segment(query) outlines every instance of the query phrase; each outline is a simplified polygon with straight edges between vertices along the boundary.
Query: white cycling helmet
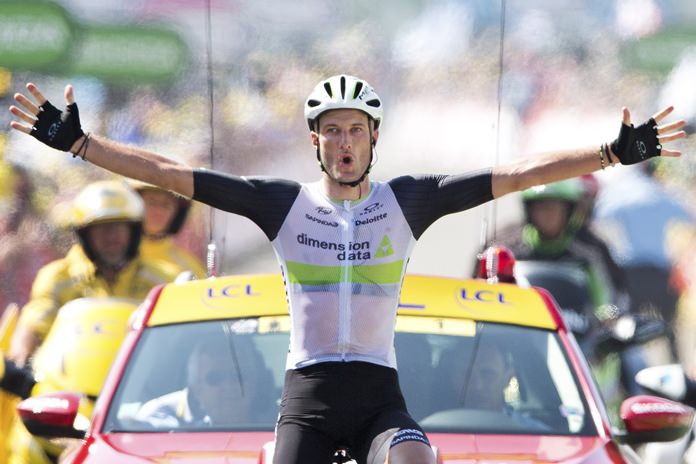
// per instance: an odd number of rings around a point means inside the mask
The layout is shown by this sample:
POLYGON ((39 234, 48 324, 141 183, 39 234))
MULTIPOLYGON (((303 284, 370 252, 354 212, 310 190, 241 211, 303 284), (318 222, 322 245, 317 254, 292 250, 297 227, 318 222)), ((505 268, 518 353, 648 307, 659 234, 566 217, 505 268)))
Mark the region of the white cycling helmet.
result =
POLYGON ((374 128, 377 129, 382 121, 383 111, 381 100, 372 87, 364 80, 348 75, 337 75, 320 82, 314 89, 305 102, 304 111, 310 130, 314 130, 314 123, 321 114, 327 111, 337 109, 355 109, 365 112, 374 122, 374 128))

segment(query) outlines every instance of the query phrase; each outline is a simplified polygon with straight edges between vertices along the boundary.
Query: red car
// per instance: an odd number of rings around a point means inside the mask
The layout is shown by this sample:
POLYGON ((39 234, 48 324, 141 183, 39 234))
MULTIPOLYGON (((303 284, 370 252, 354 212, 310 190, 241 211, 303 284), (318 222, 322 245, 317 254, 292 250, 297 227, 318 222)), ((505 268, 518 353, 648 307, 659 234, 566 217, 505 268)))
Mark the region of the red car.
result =
MULTIPOLYGON (((622 406, 623 424, 611 424, 586 362, 552 298, 543 290, 506 283, 409 275, 405 279, 397 321, 395 342, 402 388, 412 415, 423 425, 441 463, 639 463, 631 444, 676 439, 688 431, 695 411, 679 403, 648 396, 629 398, 622 406)), ((246 275, 171 284, 155 289, 139 309, 98 399, 88 430, 77 430, 73 425, 81 398, 65 391, 28 399, 19 405, 20 416, 33 434, 75 439, 59 462, 92 464, 165 463, 263 463, 271 461, 274 424, 281 394, 288 343, 289 319, 281 276, 246 275), (200 391, 215 390, 210 402, 200 391)))

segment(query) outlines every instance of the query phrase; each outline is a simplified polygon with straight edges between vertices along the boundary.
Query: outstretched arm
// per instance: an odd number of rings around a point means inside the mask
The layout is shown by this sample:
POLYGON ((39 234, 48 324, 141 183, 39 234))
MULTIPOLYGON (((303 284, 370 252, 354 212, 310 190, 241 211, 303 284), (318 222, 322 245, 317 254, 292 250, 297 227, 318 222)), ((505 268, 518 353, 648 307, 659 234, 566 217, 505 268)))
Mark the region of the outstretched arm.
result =
POLYGON ((686 133, 682 129, 686 122, 682 120, 659 125, 674 109, 670 106, 657 113, 646 123, 636 128, 631 124, 630 113, 627 108, 623 108, 622 128, 618 138, 611 144, 607 144, 605 153, 601 153, 600 147, 544 154, 526 158, 514 163, 498 166, 493 169, 492 188, 494 198, 537 185, 546 184, 590 173, 616 163, 629 164, 640 162, 654 156, 680 156, 682 152, 661 148, 662 144, 685 137, 686 133))
POLYGON ((22 107, 10 106, 10 112, 21 121, 13 121, 9 124, 14 129, 33 136, 52 147, 73 153, 96 165, 118 174, 143 181, 181 194, 187 197, 193 196, 193 172, 191 167, 150 151, 112 141, 102 137, 82 134, 72 86, 68 85, 65 89, 65 99, 68 106, 64 112, 51 112, 53 108, 35 84, 29 83, 25 85, 33 100, 20 93, 15 94, 14 99, 22 107))

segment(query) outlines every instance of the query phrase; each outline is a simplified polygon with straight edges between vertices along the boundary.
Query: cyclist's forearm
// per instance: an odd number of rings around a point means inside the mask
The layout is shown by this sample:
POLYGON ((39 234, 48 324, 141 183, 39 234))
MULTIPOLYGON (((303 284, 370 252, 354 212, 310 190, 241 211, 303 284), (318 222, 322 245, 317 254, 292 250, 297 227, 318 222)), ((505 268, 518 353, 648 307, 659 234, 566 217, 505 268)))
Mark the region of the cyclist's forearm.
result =
MULTIPOLYGON (((494 167, 493 172, 493 189, 494 199, 509 193, 519 191, 538 185, 556 182, 568 178, 587 174, 602 168, 599 152, 599 146, 582 149, 561 151, 550 153, 531 155, 514 162, 494 167)), ((605 166, 609 166, 609 161, 605 160, 605 166)), ((612 160, 616 161, 615 155, 612 160)))
POLYGON ((99 136, 91 135, 85 149, 83 144, 84 137, 77 140, 70 151, 80 156, 84 155, 85 160, 115 173, 165 188, 189 197, 193 195, 193 172, 191 167, 156 153, 133 146, 120 143, 99 136))

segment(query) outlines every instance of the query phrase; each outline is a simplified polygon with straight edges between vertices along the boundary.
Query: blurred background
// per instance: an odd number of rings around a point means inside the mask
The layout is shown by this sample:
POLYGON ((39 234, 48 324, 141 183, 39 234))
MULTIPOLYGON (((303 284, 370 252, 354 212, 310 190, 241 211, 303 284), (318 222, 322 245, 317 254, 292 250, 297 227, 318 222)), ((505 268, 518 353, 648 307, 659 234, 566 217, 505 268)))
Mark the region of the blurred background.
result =
MULTIPOLYGON (((692 133, 696 119, 696 3, 692 0, 395 0, 367 1, 304 0, 300 2, 244 0, 67 0, 62 1, 0 0, 0 100, 6 109, 28 81, 36 83, 53 103, 62 107, 64 85, 74 84, 84 129, 118 140, 153 149, 196 166, 204 166, 242 175, 286 176, 303 182, 320 177, 303 114, 303 101, 318 81, 336 73, 356 74, 371 83, 386 103, 374 179, 381 180, 408 173, 454 173, 494 165, 540 151, 598 145, 618 136, 622 106, 629 107, 636 121, 642 121, 667 104, 676 105, 675 118, 686 118, 692 133)), ((0 111, 0 222, 4 222, 0 260, 3 275, 21 261, 29 272, 66 251, 71 238, 65 226, 67 203, 87 182, 110 176, 87 163, 45 148, 35 139, 9 131, 10 112, 0 111), (14 220, 47 232, 33 236, 22 234, 10 244, 6 238, 14 220)), ((410 272, 468 276, 483 238, 521 217, 519 196, 511 195, 488 205, 440 220, 423 235, 410 263, 410 272)), ((196 205, 179 241, 202 258, 211 234, 220 251, 222 273, 278 271, 270 245, 257 227, 248 220, 196 205)), ((689 200, 693 189, 695 137, 674 145, 688 155, 659 169, 661 180, 675 198, 689 200)), ((600 184, 617 181, 632 168, 618 167, 599 173, 600 184)))

